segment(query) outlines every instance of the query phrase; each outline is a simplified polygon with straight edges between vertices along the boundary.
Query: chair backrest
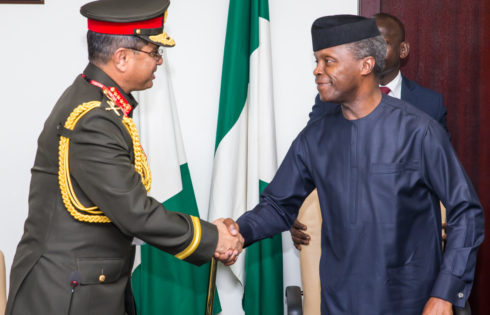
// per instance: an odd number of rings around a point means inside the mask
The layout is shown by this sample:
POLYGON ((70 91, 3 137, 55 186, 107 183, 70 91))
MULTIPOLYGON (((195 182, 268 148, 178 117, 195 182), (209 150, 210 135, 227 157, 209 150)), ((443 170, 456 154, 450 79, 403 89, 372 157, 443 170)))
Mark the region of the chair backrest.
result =
POLYGON ((311 236, 309 246, 301 246, 300 257, 301 273, 303 293, 303 314, 308 315, 319 315, 321 312, 321 286, 319 272, 319 265, 321 253, 321 231, 322 219, 317 190, 315 189, 305 200, 299 211, 298 220, 307 226, 307 233, 311 236))
POLYGON ((6 274, 5 261, 4 256, 2 251, 0 249, 0 315, 2 315, 5 313, 6 301, 6 274))

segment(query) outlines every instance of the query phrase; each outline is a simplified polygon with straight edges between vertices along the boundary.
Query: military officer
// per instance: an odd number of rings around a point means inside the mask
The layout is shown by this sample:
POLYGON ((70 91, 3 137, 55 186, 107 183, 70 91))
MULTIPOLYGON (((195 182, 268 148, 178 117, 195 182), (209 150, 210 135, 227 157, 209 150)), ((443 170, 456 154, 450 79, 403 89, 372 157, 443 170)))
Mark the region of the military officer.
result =
POLYGON ((135 314, 130 285, 130 273, 132 265, 132 239, 136 237, 183 260, 199 265, 209 261, 213 255, 227 264, 234 262, 244 242, 240 235, 232 235, 221 219, 210 224, 190 215, 167 211, 161 203, 147 195, 151 182, 150 171, 138 138, 138 132, 131 118, 133 109, 138 105, 130 92, 151 88, 156 68, 163 63, 159 48, 175 46, 174 40, 163 31, 169 0, 100 0, 83 5, 80 13, 88 19, 88 34, 89 64, 66 90, 55 105, 38 140, 38 147, 31 178, 28 215, 23 236, 18 246, 13 263, 6 314, 135 314))

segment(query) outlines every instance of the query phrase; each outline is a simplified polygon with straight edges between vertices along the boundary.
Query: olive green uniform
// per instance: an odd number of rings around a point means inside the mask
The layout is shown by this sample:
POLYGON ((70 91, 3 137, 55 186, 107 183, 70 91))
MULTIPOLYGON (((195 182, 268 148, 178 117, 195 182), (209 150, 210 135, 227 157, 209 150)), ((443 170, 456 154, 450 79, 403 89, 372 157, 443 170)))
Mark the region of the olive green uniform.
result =
POLYGON ((117 89, 133 108, 137 105, 133 97, 124 93, 103 71, 89 63, 84 72, 86 79, 79 75, 70 87, 64 92, 51 113, 38 140, 38 149, 32 173, 29 200, 29 213, 25 225, 25 230, 15 256, 11 272, 9 295, 6 314, 78 314, 109 315, 131 313, 126 304, 131 302, 125 292, 128 285, 132 266, 132 241, 134 236, 175 256, 189 248, 191 243, 197 244, 184 260, 197 265, 210 261, 217 244, 218 234, 214 225, 181 213, 169 212, 155 199, 148 197, 140 175, 135 169, 133 142, 129 133, 122 121, 124 116, 120 110, 115 109, 108 98, 99 87, 92 85, 87 78, 117 89), (112 223, 92 223, 79 221, 68 212, 61 195, 58 175, 59 169, 59 144, 61 135, 70 139, 68 155, 70 177, 75 195, 85 207, 97 206, 112 223), (72 131, 62 128, 64 123, 78 105, 99 100, 101 106, 89 111, 78 121, 72 131), (75 286, 70 285, 74 274, 78 275, 75 286))

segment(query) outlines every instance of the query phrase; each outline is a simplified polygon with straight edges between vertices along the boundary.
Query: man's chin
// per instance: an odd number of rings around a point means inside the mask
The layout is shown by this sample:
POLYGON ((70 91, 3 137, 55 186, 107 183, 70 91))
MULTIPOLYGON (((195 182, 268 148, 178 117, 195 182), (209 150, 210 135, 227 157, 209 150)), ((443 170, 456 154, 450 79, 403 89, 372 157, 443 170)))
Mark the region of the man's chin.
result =
POLYGON ((132 91, 131 89, 131 93, 133 91, 141 91, 146 90, 152 87, 153 86, 153 82, 152 81, 148 83, 141 87, 133 89, 132 91))
POLYGON ((332 102, 332 98, 334 98, 332 91, 332 86, 330 85, 322 84, 318 84, 317 86, 317 90, 319 93, 319 97, 322 102, 332 102))
POLYGON ((147 82, 146 83, 142 89, 140 90, 146 90, 152 87, 153 87, 153 80, 151 80, 147 82))
POLYGON ((332 103, 336 102, 335 98, 332 96, 331 95, 319 92, 319 99, 323 102, 332 102, 332 103))

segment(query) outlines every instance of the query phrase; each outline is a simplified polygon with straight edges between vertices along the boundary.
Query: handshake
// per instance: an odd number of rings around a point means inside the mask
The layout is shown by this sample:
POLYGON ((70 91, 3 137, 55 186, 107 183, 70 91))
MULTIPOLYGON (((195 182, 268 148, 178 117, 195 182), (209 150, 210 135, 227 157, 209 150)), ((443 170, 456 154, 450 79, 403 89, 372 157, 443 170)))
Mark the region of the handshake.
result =
POLYGON ((244 239, 239 232, 239 227, 237 223, 229 217, 225 219, 221 218, 213 222, 217 227, 219 236, 218 239, 218 243, 214 255, 215 258, 220 261, 226 266, 231 265, 235 263, 239 255, 243 249, 244 239))

